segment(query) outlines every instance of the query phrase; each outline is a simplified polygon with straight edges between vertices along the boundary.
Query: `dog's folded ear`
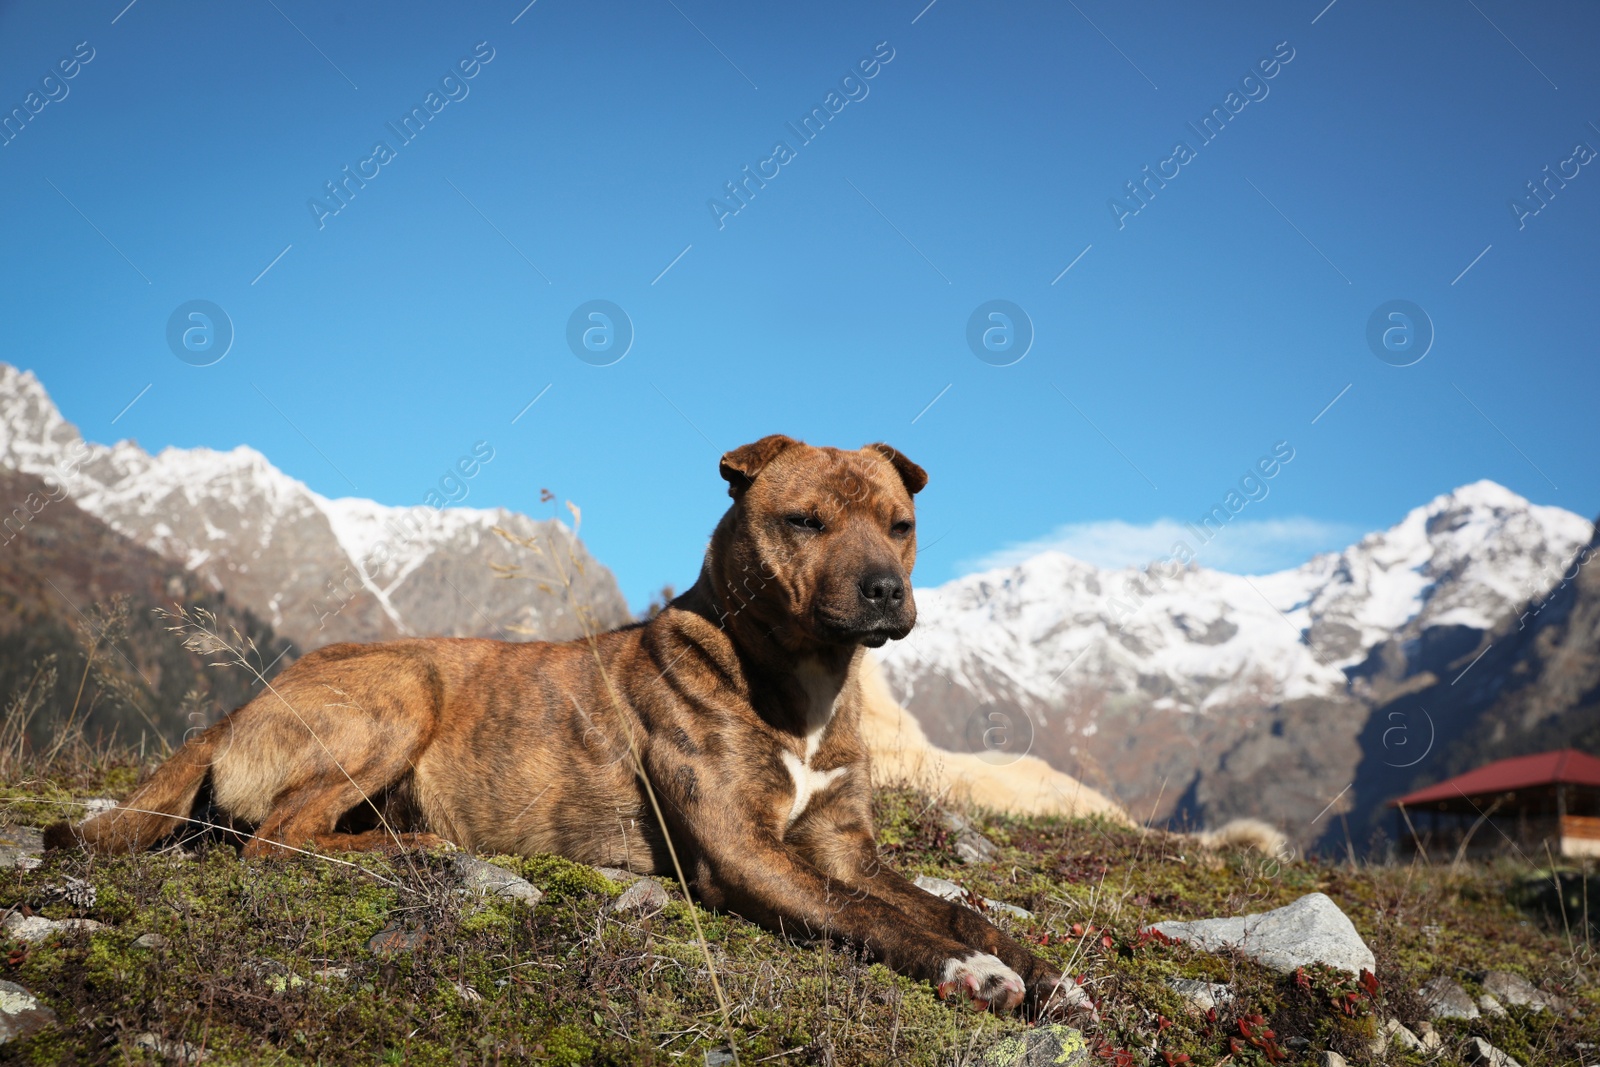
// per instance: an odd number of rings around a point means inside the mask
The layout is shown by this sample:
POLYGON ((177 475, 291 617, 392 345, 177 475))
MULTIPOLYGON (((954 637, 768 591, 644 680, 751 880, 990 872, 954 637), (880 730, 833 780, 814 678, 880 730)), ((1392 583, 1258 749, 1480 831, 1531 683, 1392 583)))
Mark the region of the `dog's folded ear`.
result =
POLYGON ((749 487, 761 470, 782 452, 802 442, 781 434, 773 434, 725 453, 721 458, 720 473, 729 484, 729 495, 735 497, 749 487))
POLYGON ((899 474, 908 492, 914 495, 922 490, 928 482, 928 476, 925 470, 888 444, 880 442, 866 445, 864 450, 876 451, 890 462, 899 474))

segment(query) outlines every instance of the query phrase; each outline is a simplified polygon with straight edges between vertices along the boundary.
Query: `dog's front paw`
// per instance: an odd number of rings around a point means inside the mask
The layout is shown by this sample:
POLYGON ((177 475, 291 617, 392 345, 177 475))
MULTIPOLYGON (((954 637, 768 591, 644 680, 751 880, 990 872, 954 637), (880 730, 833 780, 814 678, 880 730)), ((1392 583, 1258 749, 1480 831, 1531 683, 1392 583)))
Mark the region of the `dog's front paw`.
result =
POLYGON ((955 992, 968 997, 980 1008, 990 1008, 998 1012, 1010 1011, 1019 1005, 1026 994, 1026 987, 1021 977, 998 958, 990 954, 975 952, 963 959, 952 958, 945 963, 941 980, 937 987, 941 998, 955 992))

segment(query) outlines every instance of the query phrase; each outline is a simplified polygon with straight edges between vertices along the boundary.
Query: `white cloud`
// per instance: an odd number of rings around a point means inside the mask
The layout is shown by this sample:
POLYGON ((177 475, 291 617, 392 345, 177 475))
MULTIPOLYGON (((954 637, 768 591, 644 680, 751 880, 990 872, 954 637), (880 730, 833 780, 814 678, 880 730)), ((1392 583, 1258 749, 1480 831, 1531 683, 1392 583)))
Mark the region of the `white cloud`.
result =
POLYGON ((1319 552, 1341 549, 1355 542, 1366 532, 1349 525, 1301 517, 1265 520, 1234 519, 1204 545, 1186 524, 1166 517, 1143 525, 1113 520, 1064 524, 1041 538, 1011 544, 961 567, 963 573, 1010 566, 1045 551, 1057 551, 1103 568, 1141 567, 1156 559, 1168 557, 1179 540, 1189 545, 1199 566, 1240 574, 1264 574, 1298 566, 1319 552))

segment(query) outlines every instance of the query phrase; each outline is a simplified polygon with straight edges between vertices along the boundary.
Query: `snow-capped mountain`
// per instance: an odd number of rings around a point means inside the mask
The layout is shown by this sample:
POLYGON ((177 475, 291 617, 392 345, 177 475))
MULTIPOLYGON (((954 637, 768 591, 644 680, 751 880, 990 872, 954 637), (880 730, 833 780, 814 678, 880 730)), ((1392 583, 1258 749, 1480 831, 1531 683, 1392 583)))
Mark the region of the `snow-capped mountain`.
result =
POLYGON ((917 593, 918 623, 910 638, 886 647, 881 659, 890 685, 939 743, 959 747, 981 744, 995 712, 1027 716, 1034 752, 1143 810, 1212 818, 1258 811, 1219 811, 1213 775, 1231 758, 1236 783, 1246 763, 1271 778, 1266 755, 1239 746, 1261 734, 1275 738, 1289 787, 1260 782, 1238 801, 1248 809, 1272 789, 1300 789, 1304 802, 1275 795, 1276 807, 1313 817, 1345 785, 1361 751, 1355 743, 1376 688, 1387 692, 1420 668, 1427 649, 1474 640, 1514 607, 1553 585, 1574 552, 1590 540, 1594 523, 1564 509, 1534 505, 1494 482, 1481 481, 1444 494, 1341 552, 1319 555, 1298 568, 1261 576, 1234 575, 1191 565, 1174 571, 1103 570, 1058 553, 1043 553, 1013 567, 975 574, 917 593), (1378 647, 1412 649, 1411 662, 1381 666, 1367 662, 1378 647))
POLYGON ((583 631, 575 609, 581 604, 604 627, 628 620, 627 606, 610 572, 595 562, 568 528, 555 520, 536 521, 505 509, 390 507, 361 499, 328 499, 275 468, 262 454, 243 445, 228 451, 168 448, 153 456, 129 440, 109 446, 87 442, 59 412, 34 374, 0 363, 0 463, 63 487, 79 506, 136 542, 190 569, 306 649, 339 640, 372 640, 408 634, 566 637, 583 631), (500 579, 491 563, 539 570, 557 560, 574 583, 571 596, 556 579, 542 584, 500 579), (492 532, 496 526, 543 543, 542 562, 492 532))

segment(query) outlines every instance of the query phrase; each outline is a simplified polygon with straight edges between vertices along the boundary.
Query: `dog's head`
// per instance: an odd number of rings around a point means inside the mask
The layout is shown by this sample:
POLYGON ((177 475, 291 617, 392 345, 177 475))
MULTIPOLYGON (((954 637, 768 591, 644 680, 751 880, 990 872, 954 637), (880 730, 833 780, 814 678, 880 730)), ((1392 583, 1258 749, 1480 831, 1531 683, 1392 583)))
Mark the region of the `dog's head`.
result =
POLYGON ((810 446, 782 435, 772 435, 724 454, 720 467, 735 503, 727 518, 716 569, 726 610, 743 614, 793 649, 806 645, 878 645, 908 635, 917 617, 910 582, 916 551, 915 513, 912 498, 928 481, 923 469, 886 444, 872 444, 855 451, 810 446))

